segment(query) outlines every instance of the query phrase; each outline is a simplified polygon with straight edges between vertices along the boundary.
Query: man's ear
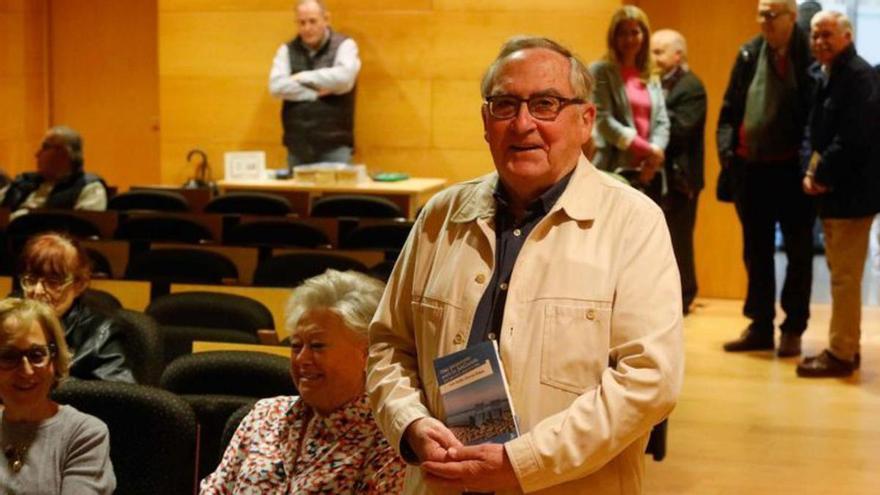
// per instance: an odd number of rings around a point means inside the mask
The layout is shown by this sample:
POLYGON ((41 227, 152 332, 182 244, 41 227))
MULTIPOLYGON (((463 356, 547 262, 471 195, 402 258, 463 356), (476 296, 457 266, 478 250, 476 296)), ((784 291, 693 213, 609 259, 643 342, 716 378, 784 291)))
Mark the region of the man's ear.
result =
POLYGON ((583 144, 590 140, 595 123, 596 109, 592 103, 588 103, 584 105, 584 109, 581 116, 583 124, 582 130, 583 130, 582 140, 583 144))

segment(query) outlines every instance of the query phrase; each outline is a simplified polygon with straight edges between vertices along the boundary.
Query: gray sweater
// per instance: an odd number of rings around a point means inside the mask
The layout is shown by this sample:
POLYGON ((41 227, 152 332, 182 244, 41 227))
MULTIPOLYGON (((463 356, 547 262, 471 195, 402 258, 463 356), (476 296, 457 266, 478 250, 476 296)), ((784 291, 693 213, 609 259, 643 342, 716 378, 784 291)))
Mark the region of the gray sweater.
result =
POLYGON ((90 415, 77 411, 74 407, 62 405, 55 416, 39 423, 7 423, 0 410, 0 446, 3 456, 0 460, 0 493, 18 495, 56 494, 71 495, 112 494, 116 486, 116 481, 109 455, 109 436, 107 427, 102 421, 90 415), (17 474, 12 469, 13 445, 20 446, 31 442, 23 457, 23 465, 17 474))

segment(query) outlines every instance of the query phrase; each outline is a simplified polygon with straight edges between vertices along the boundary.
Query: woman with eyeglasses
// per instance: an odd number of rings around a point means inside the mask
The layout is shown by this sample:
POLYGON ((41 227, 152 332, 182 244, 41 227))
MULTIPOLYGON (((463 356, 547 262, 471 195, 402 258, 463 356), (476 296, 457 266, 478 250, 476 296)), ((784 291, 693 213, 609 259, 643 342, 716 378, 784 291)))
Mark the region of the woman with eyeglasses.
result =
POLYGON ((122 343, 122 330, 117 322, 111 315, 83 303, 81 297, 87 288, 91 277, 90 259, 78 241, 57 233, 48 233, 31 238, 25 246, 20 259, 18 277, 24 298, 40 300, 50 306, 63 324, 67 344, 72 350, 73 355, 70 367, 70 375, 75 378, 104 380, 134 383, 135 379, 126 360, 122 343))
POLYGON ((109 439, 107 426, 97 418, 52 401, 49 394, 67 376, 70 359, 63 331, 52 309, 39 301, 10 298, 0 301, 0 398, 4 402, 0 414, 0 448, 5 459, 0 461, 0 494, 54 494, 71 495, 112 494, 117 482, 109 456, 109 439))
POLYGON ((607 52, 603 59, 590 65, 590 71, 595 80, 595 103, 597 110, 596 123, 593 131, 596 153, 592 160, 598 168, 623 175, 633 185, 649 194, 653 199, 658 200, 663 190, 662 174, 658 174, 664 161, 664 151, 669 139, 670 126, 658 71, 649 47, 651 34, 647 15, 635 5, 625 5, 617 10, 613 16, 607 34, 607 52))

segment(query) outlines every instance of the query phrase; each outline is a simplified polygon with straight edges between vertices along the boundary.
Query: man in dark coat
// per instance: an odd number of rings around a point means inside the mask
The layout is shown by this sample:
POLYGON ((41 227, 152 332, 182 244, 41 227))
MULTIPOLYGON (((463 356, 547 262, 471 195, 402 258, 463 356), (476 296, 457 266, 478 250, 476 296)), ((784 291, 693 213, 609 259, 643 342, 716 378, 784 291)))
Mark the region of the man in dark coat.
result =
POLYGON ((717 143, 722 172, 719 191, 719 198, 733 199, 743 232, 744 260, 748 277, 748 289, 743 312, 752 321, 739 338, 723 345, 727 352, 774 350, 775 289, 774 242, 776 224, 780 225, 788 261, 780 302, 787 316, 780 326, 782 333, 777 354, 782 357, 799 355, 801 351, 801 335, 807 327, 812 276, 812 231, 815 220, 814 206, 801 187, 803 172, 799 156, 810 103, 812 82, 806 71, 812 62, 806 34, 796 26, 796 0, 758 0, 758 15, 762 34, 741 47, 723 101, 717 129, 717 143))
POLYGON ((664 211, 681 277, 683 304, 683 312, 687 314, 697 292, 693 239, 699 194, 704 184, 704 134, 707 100, 705 89, 700 79, 689 70, 685 37, 673 30, 659 30, 651 37, 651 49, 657 63, 663 72, 662 81, 667 112, 671 126, 664 167, 667 175, 668 190, 661 203, 664 211))
POLYGON ((798 377, 848 377, 858 365, 861 315, 861 284, 868 247, 870 229, 875 214, 880 211, 880 151, 876 131, 880 125, 880 82, 873 68, 857 54, 852 41, 852 25, 844 13, 823 10, 814 16, 811 26, 811 48, 817 62, 811 68, 811 73, 817 80, 812 109, 809 120, 809 134, 812 153, 803 186, 806 193, 815 197, 825 236, 826 255, 831 277, 832 311, 829 333, 829 347, 817 356, 804 359, 797 367, 798 377))

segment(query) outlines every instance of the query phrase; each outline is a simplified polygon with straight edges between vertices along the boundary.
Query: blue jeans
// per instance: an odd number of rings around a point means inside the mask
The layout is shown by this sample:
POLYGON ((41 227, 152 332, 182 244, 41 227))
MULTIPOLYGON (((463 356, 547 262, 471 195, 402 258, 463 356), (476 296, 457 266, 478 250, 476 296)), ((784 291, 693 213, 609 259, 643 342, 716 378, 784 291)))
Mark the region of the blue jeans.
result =
POLYGON ((350 163, 353 151, 352 147, 348 146, 339 146, 339 147, 331 149, 323 153, 317 154, 313 156, 307 156, 301 157, 288 150, 288 166, 291 171, 294 167, 305 164, 327 162, 346 163, 350 163))

